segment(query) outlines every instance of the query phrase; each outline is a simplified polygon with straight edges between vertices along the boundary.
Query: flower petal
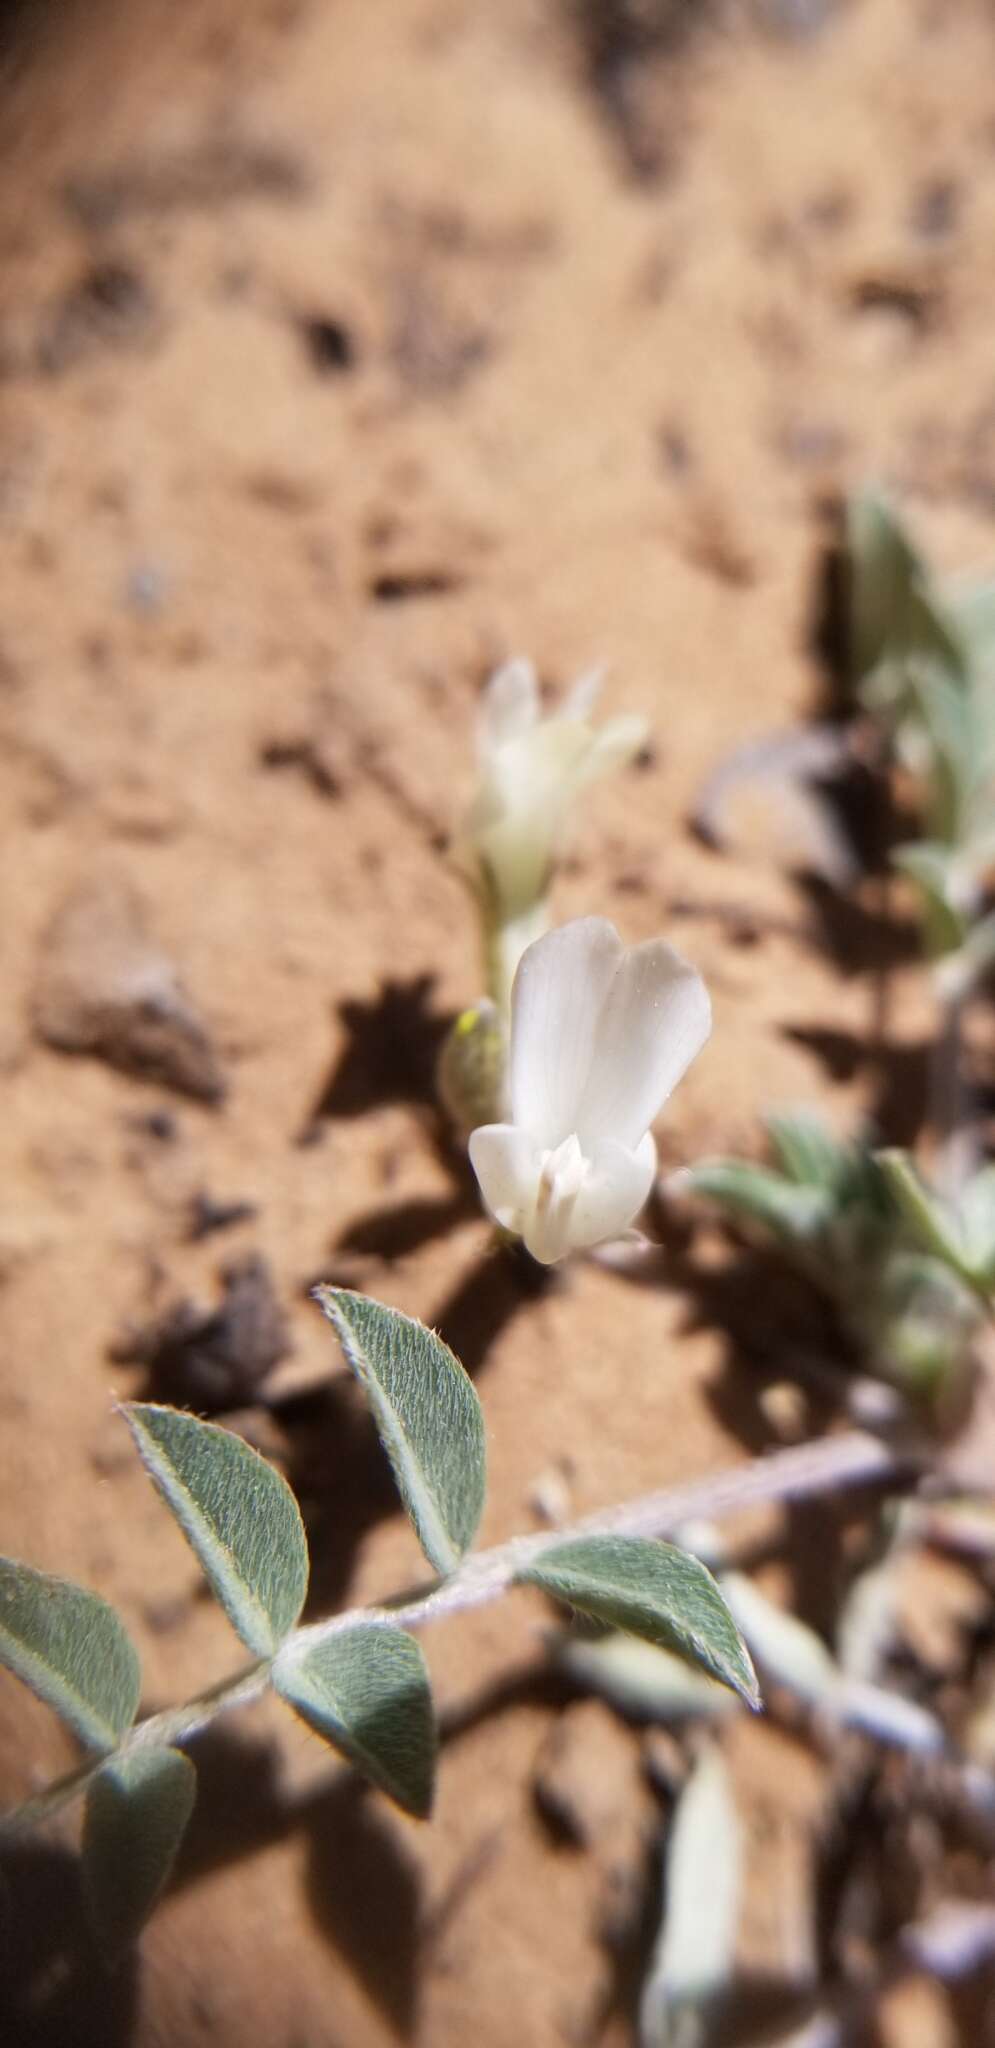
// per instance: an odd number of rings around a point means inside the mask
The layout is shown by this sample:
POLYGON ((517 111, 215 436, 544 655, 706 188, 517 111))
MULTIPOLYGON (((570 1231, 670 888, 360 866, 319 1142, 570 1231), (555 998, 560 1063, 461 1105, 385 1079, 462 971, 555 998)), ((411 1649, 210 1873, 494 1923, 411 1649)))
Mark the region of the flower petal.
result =
POLYGON ((541 722, 525 734, 500 745, 486 760, 477 797, 464 823, 464 832, 487 870, 502 919, 520 915, 547 891, 556 841, 575 791, 582 785, 589 742, 584 727, 554 720, 541 722))
POLYGON ((563 698, 554 716, 558 719, 587 723, 595 706, 602 687, 606 670, 604 665, 599 665, 580 675, 563 698))
POLYGON ((590 1155, 595 1142, 611 1140, 633 1150, 708 1037, 711 1027, 711 1006, 703 979, 667 942, 658 939, 634 948, 623 957, 601 1010, 589 1075, 575 1122, 585 1152, 590 1155))
POLYGON ((623 957, 622 943, 609 921, 592 917, 573 921, 544 935, 527 948, 518 966, 512 996, 510 1091, 513 1121, 541 1147, 555 1147, 579 1129, 578 1111, 589 1083, 602 1009, 623 957))
POLYGON ((583 1249, 620 1237, 630 1226, 648 1198, 656 1170, 657 1156, 653 1136, 648 1132, 634 1152, 610 1141, 598 1146, 589 1160, 587 1175, 573 1206, 570 1231, 572 1249, 583 1249))
POLYGON ((542 1153, 535 1203, 532 1214, 523 1218, 521 1229, 527 1249, 540 1264, 553 1264, 574 1249, 573 1214, 577 1198, 588 1172, 588 1163, 582 1155, 576 1134, 572 1133, 559 1147, 542 1153))
POLYGON ((539 715, 539 697, 536 675, 532 662, 520 657, 506 662, 492 674, 484 690, 480 723, 480 747, 484 760, 495 749, 520 738, 537 723, 539 715))
POLYGON ((468 1142, 469 1157, 488 1210, 501 1226, 521 1234, 523 1223, 534 1211, 539 1173, 539 1164, 535 1148, 526 1133, 509 1124, 497 1123, 477 1127, 470 1135, 468 1142))
POLYGON ((645 744, 649 734, 648 721, 636 714, 626 714, 610 721, 597 732, 592 733, 579 781, 581 786, 586 786, 630 762, 645 744))

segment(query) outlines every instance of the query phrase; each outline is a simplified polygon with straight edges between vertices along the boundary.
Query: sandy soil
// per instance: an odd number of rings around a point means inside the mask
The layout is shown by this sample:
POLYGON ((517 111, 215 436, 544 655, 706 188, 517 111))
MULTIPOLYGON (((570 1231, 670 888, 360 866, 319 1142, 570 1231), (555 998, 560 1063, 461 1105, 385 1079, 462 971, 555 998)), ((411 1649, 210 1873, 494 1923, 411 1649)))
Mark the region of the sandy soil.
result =
MULTIPOLYGON (((598 795, 591 828, 558 885, 558 911, 608 913, 632 940, 667 930, 702 967, 715 996, 716 1034, 666 1118, 664 1161, 755 1144, 763 1107, 817 1097, 839 1113, 874 1100, 881 1077, 863 1063, 875 934, 842 974, 811 901, 786 877, 777 816, 742 817, 743 855, 723 862, 685 824, 701 780, 731 746, 807 714, 821 685, 812 632, 817 562, 834 493, 873 473, 901 489, 940 559, 968 567, 995 559, 995 200, 991 14, 985 0, 634 8, 659 34, 595 35, 586 11, 535 0, 207 0, 6 11, 0 235, 0 780, 7 880, 2 958, 2 1549, 103 1589, 140 1643, 149 1707, 182 1697, 235 1664, 230 1636, 130 1454, 112 1399, 149 1386, 121 1333, 182 1296, 213 1306, 225 1265, 258 1254, 287 1322, 283 1372, 324 1388, 267 1421, 243 1357, 222 1400, 284 1458, 306 1508, 316 1557, 316 1613, 417 1576, 417 1554, 307 1285, 338 1274, 440 1326, 477 1377, 489 1429, 488 1541, 534 1524, 536 1490, 560 1474, 575 1512, 739 1459, 777 1439, 759 1395, 794 1335, 755 1297, 736 1345, 680 1266, 653 1288, 582 1267, 540 1291, 491 1238, 439 1144, 427 1079, 442 1020, 476 991, 475 930, 444 845, 469 780, 475 694, 496 659, 525 650, 554 687, 605 659, 608 702, 653 722, 653 758, 598 795), (137 901, 151 947, 176 964, 226 1089, 204 1102, 44 1042, 38 1012, 78 897, 137 901), (253 1212, 206 1236, 191 1228, 203 1195, 253 1212)), ((203 1799, 179 1874, 134 1963, 108 1986, 75 1929, 73 1867, 56 1844, 22 1855, 11 1913, 16 2041, 369 2048, 404 2035, 436 2048, 626 2042, 651 1916, 659 1807, 640 1770, 639 1741, 599 1708, 568 1706, 612 1793, 585 1852, 555 1839, 536 1804, 534 1777, 568 1695, 534 1676, 546 1615, 524 1596, 427 1642, 440 1702, 450 1720, 435 1821, 423 1829, 357 1789, 285 1715, 251 1712, 199 1747, 203 1799)), ((821 1789, 805 1749, 757 1726, 736 1747, 767 1888, 750 1937, 755 1989, 805 1977, 813 1936, 797 1904, 821 1789)), ((0 1680, 0 1793, 14 1800, 64 1765, 69 1749, 48 1715, 0 1680)), ((895 977, 892 1111, 908 1128, 923 1009, 909 969, 895 977)), ((826 1517, 799 1517, 797 1575, 812 1588, 826 1517)), ((928 1999, 895 2039, 959 2039, 928 1999)), ((171 1390, 204 1406, 201 1382, 171 1390)))

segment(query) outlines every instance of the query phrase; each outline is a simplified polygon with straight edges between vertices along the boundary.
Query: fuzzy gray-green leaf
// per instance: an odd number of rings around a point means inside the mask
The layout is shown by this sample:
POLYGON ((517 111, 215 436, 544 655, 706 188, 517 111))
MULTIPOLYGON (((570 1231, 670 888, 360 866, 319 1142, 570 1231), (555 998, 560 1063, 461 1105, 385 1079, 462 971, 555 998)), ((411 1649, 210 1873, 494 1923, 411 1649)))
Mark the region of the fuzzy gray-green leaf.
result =
POLYGON ((109 1961, 117 1960, 138 1935, 168 1877, 192 1811, 196 1792, 196 1772, 188 1758, 174 1748, 137 1747, 108 1762, 92 1781, 87 1795, 82 1842, 82 1874, 89 1913, 100 1947, 109 1961))
POLYGON ((980 1285, 989 1289, 995 1284, 995 1165, 989 1164, 974 1176, 964 1190, 961 1199, 961 1214, 967 1266, 980 1285))
POLYGON ((231 1623, 243 1641, 258 1656, 270 1656, 297 1622, 306 1593, 309 1571, 306 1537, 295 1497, 277 1472, 239 1437, 220 1427, 167 1407, 131 1403, 123 1410, 149 1474, 183 1529, 231 1623))
POLYGON ((682 1172, 680 1179, 682 1190, 709 1198, 732 1219, 761 1226, 787 1245, 808 1244, 831 1222, 835 1206, 834 1198, 824 1186, 802 1185, 756 1163, 729 1158, 707 1160, 682 1172))
POLYGON ((852 1174, 852 1151, 833 1137, 818 1114, 804 1109, 769 1114, 765 1119, 766 1128, 780 1167, 796 1184, 826 1191, 835 1199, 852 1174))
POLYGON ((995 963, 995 912, 990 911, 970 926, 963 951, 963 963, 968 987, 987 977, 995 963))
POLYGON ((730 1777, 720 1751, 715 1747, 701 1754, 679 1801, 667 1842, 664 1917, 641 1998, 639 2048, 683 2048, 684 2043, 702 2044, 710 2037, 707 2014, 728 1987, 732 1975, 741 1892, 742 1838, 730 1777))
POLYGON ((314 1290, 315 1299, 334 1326, 349 1365, 362 1384, 405 1505, 430 1563, 443 1576, 454 1570, 476 1533, 485 1498, 486 1472, 483 1416, 474 1388, 462 1366, 442 1340, 416 1320, 357 1293, 321 1285, 314 1290))
POLYGON ((949 1267, 971 1286, 988 1293, 995 1279, 995 1166, 986 1166, 966 1184, 954 1209, 925 1184, 908 1155, 897 1149, 888 1149, 875 1155, 890 1192, 918 1244, 949 1267))
POLYGON ((134 1719, 140 1695, 139 1659, 115 1611, 104 1600, 71 1582, 0 1557, 0 1663, 16 1675, 68 1723, 86 1746, 99 1752, 113 1750, 134 1719))
POLYGON ((713 1577, 697 1559, 669 1543, 637 1537, 593 1535, 545 1548, 519 1575, 520 1581, 531 1583, 606 1625, 620 1628, 678 1653, 742 1695, 752 1707, 760 1704, 757 1682, 748 1653, 713 1577))
POLYGON ((886 1148, 875 1153, 875 1160, 885 1179, 889 1193, 917 1243, 925 1250, 960 1273, 964 1273, 964 1250, 956 1217, 948 1207, 922 1180, 909 1156, 898 1148, 886 1148))
POLYGON ((990 666, 995 654, 995 582, 987 581, 949 588, 945 594, 948 608, 972 662, 983 668, 990 666))
POLYGON ((897 643, 904 643, 910 595, 924 573, 922 564, 888 502, 874 490, 865 490, 849 499, 846 515, 850 579, 850 624, 852 668, 857 682, 868 674, 897 643))
POLYGON ((964 683, 967 675, 967 649, 948 604, 931 577, 923 574, 910 590, 906 624, 905 651, 910 674, 915 688, 917 677, 943 678, 954 684, 964 683))
POLYGON ((968 933, 968 924, 956 900, 956 858, 952 851, 941 844, 924 841, 900 846, 892 852, 892 863, 913 880, 921 892, 928 950, 934 957, 956 951, 962 946, 968 933))
POLYGON ((420 1648, 411 1635, 388 1624, 371 1622, 337 1630, 301 1651, 293 1644, 274 1663, 274 1689, 320 1734, 401 1807, 422 1819, 431 1809, 437 1742, 437 1733, 428 1676, 420 1648))

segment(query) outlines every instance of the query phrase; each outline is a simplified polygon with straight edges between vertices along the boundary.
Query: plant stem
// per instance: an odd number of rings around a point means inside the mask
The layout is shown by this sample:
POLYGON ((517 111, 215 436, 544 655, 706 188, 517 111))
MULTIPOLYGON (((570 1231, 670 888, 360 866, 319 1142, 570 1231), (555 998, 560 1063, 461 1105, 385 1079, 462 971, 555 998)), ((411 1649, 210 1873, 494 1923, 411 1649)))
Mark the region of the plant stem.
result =
POLYGON ((261 1660, 230 1678, 223 1680, 194 1699, 175 1708, 169 1708, 136 1724, 123 1738, 112 1755, 90 1757, 76 1769, 0 1819, 0 1840, 21 1834, 51 1816, 75 1797, 104 1766, 123 1753, 147 1747, 169 1746, 193 1736, 223 1712, 261 1697, 269 1684, 270 1660, 261 1660))
POLYGON ((543 896, 517 916, 502 921, 495 913, 482 912, 482 919, 485 975, 488 992, 506 1023, 510 1016, 512 987, 518 964, 526 947, 546 931, 549 922, 547 897, 543 896))
POLYGON ((221 1681, 191 1701, 173 1709, 167 1709, 137 1725, 123 1741, 122 1748, 134 1748, 163 1744, 168 1745, 191 1737, 212 1721, 219 1712, 250 1703, 263 1695, 269 1683, 271 1659, 260 1659, 232 1678, 221 1681))
MULTIPOLYGON (((568 1528, 512 1539, 509 1543, 469 1558, 459 1570, 423 1597, 389 1613, 390 1620, 412 1629, 426 1621, 486 1604, 508 1591, 520 1573, 544 1551, 578 1538, 601 1534, 652 1537, 672 1536, 691 1521, 717 1519, 756 1504, 799 1499, 813 1493, 867 1484, 896 1474, 900 1461, 894 1448, 863 1432, 851 1432, 762 1457, 729 1472, 644 1496, 630 1503, 585 1517, 568 1528)), ((317 1625, 307 1633, 312 1641, 355 1619, 346 1615, 317 1625)))

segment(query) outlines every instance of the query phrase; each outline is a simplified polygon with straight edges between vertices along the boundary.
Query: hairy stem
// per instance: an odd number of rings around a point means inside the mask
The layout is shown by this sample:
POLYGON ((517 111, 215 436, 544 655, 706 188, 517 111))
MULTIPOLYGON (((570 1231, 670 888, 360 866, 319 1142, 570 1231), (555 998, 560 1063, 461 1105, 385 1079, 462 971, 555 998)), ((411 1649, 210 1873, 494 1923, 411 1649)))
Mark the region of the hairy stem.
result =
MULTIPOLYGON (((867 1433, 852 1432, 763 1457, 726 1473, 650 1494, 616 1508, 596 1512, 563 1529, 515 1538, 506 1544, 469 1558, 455 1574, 422 1597, 390 1612, 391 1620, 412 1629, 426 1621, 483 1605, 507 1592, 521 1572, 545 1550, 577 1538, 600 1534, 653 1537, 673 1536, 691 1521, 717 1519, 756 1504, 800 1499, 810 1494, 873 1483, 896 1474, 900 1461, 894 1448, 867 1433)), ((357 1617, 336 1617, 299 1633, 314 1641, 357 1617)))

